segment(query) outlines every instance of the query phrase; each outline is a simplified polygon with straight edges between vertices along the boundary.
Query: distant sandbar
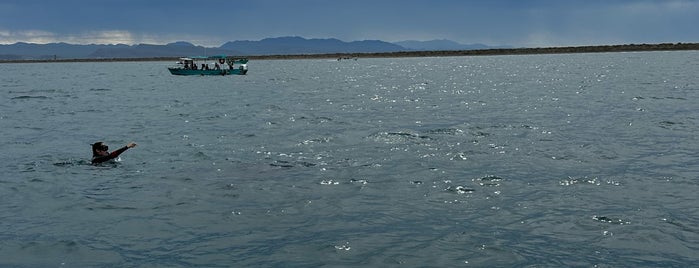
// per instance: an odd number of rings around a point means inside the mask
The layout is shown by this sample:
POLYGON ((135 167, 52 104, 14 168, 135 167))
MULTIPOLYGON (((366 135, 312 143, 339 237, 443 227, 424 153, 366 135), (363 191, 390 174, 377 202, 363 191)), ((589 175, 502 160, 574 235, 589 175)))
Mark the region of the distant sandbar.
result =
MULTIPOLYGON (((615 45, 589 46, 561 47, 529 48, 507 48, 472 50, 417 51, 386 52, 380 53, 343 53, 309 54, 269 55, 236 55, 236 57, 245 57, 252 60, 283 59, 332 59, 355 58, 387 58, 410 57, 436 57, 459 56, 475 56, 508 55, 549 54, 586 53, 617 52, 663 51, 699 50, 699 43, 663 43, 661 44, 637 44, 615 45)), ((178 59, 178 57, 142 57, 140 58, 96 58, 74 59, 36 60, 1 60, 0 63, 34 63, 57 62, 121 62, 144 61, 173 61, 178 59)))

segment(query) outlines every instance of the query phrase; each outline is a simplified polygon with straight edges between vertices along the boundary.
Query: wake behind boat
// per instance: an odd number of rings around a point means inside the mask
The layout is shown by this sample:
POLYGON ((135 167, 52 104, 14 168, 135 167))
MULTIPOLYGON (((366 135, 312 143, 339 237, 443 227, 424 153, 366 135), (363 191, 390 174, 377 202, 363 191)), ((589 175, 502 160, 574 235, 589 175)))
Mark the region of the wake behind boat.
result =
POLYGON ((202 76, 207 75, 245 75, 247 72, 247 66, 248 58, 237 58, 225 56, 211 56, 207 57, 201 56, 196 56, 194 57, 184 57, 179 59, 176 66, 167 68, 172 75, 200 75, 202 76))

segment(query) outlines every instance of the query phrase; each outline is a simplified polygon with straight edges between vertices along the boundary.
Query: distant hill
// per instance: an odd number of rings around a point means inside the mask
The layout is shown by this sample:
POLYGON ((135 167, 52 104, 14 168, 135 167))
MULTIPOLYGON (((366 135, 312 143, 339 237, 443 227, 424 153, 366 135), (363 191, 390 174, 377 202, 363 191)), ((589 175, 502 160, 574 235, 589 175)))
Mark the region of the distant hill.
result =
POLYGON ((20 59, 51 59, 56 58, 60 59, 71 58, 86 58, 91 53, 101 48, 116 48, 129 47, 126 45, 81 45, 62 43, 36 44, 21 42, 9 45, 0 45, 0 59, 9 59, 13 58, 20 59))
POLYGON ((369 40, 346 42, 334 38, 326 39, 307 39, 295 36, 268 38, 257 41, 236 41, 228 42, 217 48, 198 46, 185 41, 180 41, 162 45, 143 44, 133 45, 118 44, 114 45, 82 45, 62 43, 37 44, 25 43, 17 43, 9 45, 0 45, 0 60, 39 60, 62 59, 80 59, 143 58, 211 55, 262 56, 275 55, 291 55, 345 53, 388 53, 410 51, 455 50, 489 49, 496 48, 480 44, 466 45, 447 40, 417 41, 406 41, 391 43, 378 40, 369 40))
POLYGON ((106 58, 131 58, 154 57, 170 57, 204 55, 233 55, 240 54, 240 52, 217 48, 207 48, 200 46, 196 46, 187 42, 176 42, 165 45, 151 45, 147 44, 131 45, 117 44, 119 45, 81 45, 61 43, 38 44, 22 43, 17 43, 9 45, 0 45, 0 60, 28 60, 65 59, 106 58))
POLYGON ((336 53, 372 53, 389 52, 406 51, 404 47, 394 44, 377 40, 370 40, 346 42, 336 39, 307 39, 300 37, 279 37, 275 38, 268 38, 257 41, 234 41, 223 44, 220 48, 227 49, 234 49, 241 52, 244 55, 252 55, 313 54, 336 53))
POLYGON ((438 40, 422 41, 411 40, 396 42, 393 43, 411 50, 422 51, 431 51, 454 50, 473 50, 482 49, 503 48, 507 47, 497 47, 489 46, 482 44, 462 44, 449 40, 443 39, 438 40))
POLYGON ((177 42, 169 43, 166 45, 171 46, 179 46, 190 47, 194 47, 195 45, 191 43, 183 41, 179 41, 177 42))
POLYGON ((89 58, 133 58, 156 57, 202 56, 209 55, 239 55, 240 52, 218 48, 208 48, 201 46, 195 46, 186 42, 176 42, 165 45, 155 45, 143 44, 121 47, 114 47, 100 48, 86 56, 89 58))

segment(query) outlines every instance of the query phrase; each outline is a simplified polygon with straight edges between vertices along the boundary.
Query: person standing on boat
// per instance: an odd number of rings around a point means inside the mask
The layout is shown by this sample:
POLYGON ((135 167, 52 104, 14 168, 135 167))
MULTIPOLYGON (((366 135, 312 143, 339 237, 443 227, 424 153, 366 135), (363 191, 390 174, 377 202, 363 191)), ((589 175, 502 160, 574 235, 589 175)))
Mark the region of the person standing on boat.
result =
POLYGON ((116 158, 122 153, 126 151, 127 149, 132 148, 137 146, 137 144, 133 142, 128 143, 127 145, 121 148, 110 153, 108 150, 108 146, 102 142, 97 142, 92 144, 92 148, 93 154, 92 161, 91 159, 92 164, 97 164, 105 162, 116 158))

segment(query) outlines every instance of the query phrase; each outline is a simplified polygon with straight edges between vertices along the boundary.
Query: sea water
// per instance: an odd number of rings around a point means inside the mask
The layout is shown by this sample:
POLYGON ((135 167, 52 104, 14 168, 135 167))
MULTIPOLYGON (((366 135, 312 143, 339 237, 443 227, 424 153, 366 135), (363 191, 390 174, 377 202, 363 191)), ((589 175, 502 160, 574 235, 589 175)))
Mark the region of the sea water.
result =
POLYGON ((356 60, 253 60, 246 76, 171 76, 165 62, 65 63, 2 64, 0 83, 0 267, 319 267, 689 267, 699 262, 699 83, 699 51, 684 52, 656 52, 424 58, 360 58, 356 60), (91 143, 104 140, 113 151, 133 140, 139 144, 112 163, 90 165, 91 143))

